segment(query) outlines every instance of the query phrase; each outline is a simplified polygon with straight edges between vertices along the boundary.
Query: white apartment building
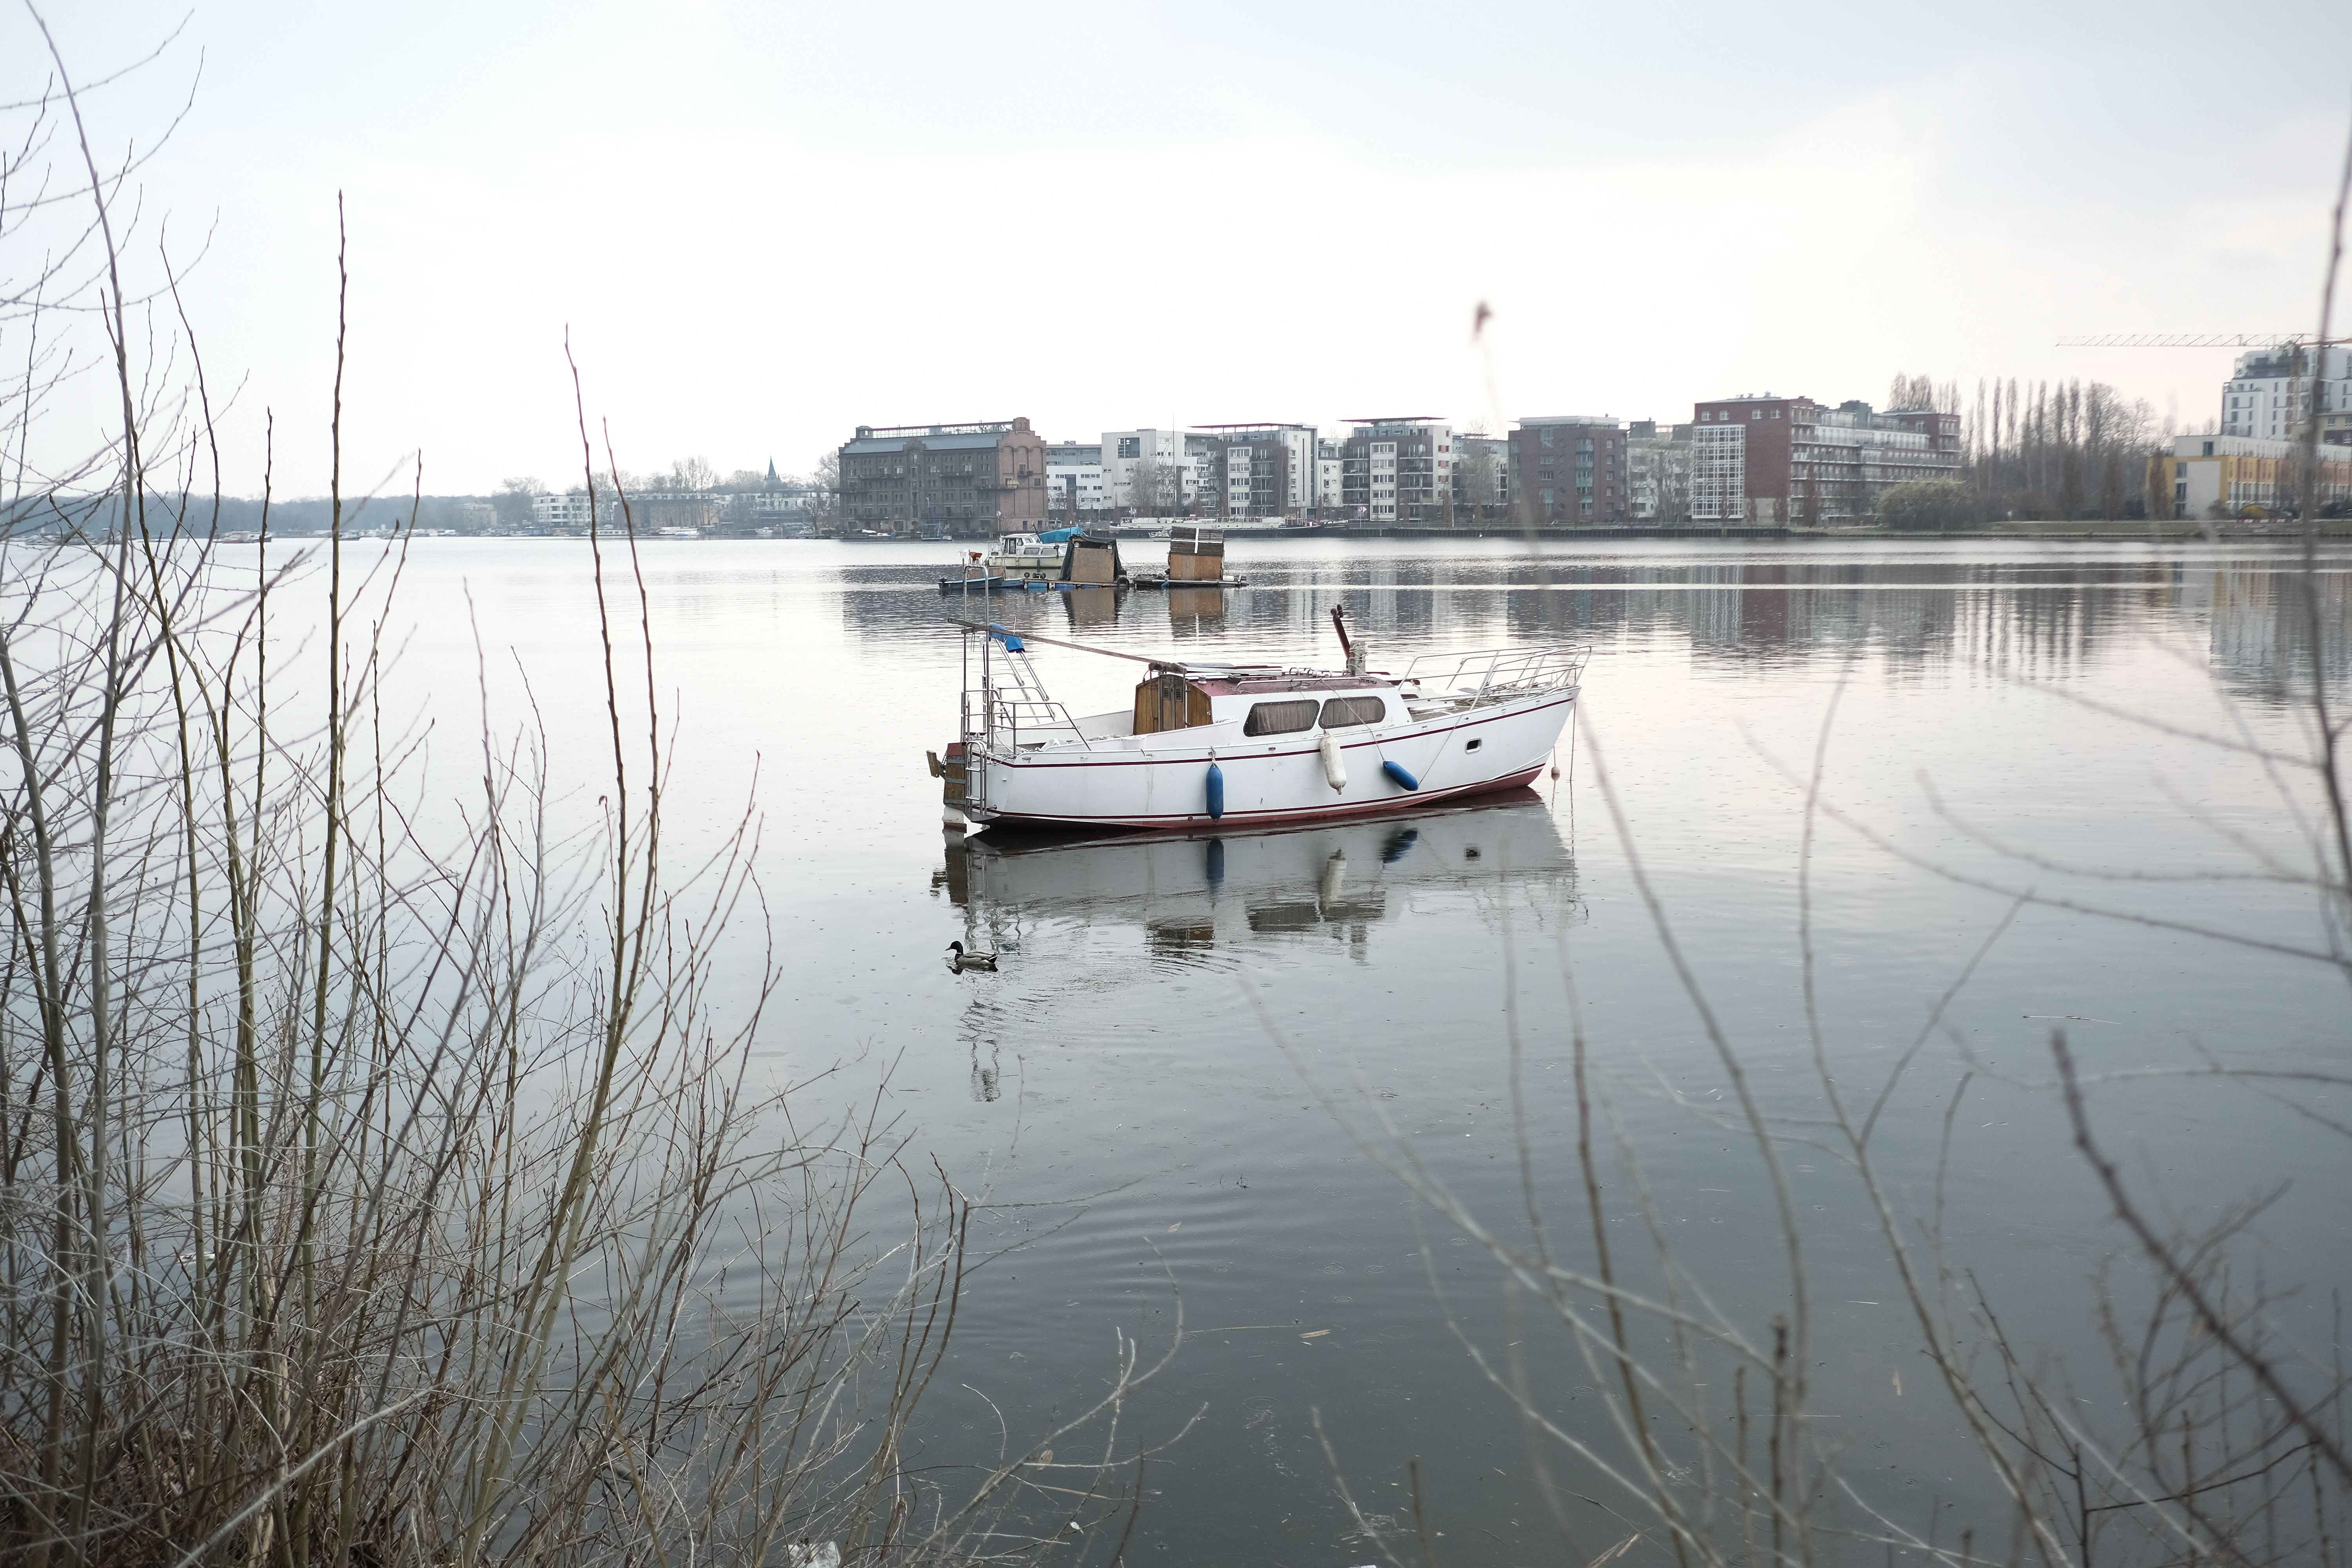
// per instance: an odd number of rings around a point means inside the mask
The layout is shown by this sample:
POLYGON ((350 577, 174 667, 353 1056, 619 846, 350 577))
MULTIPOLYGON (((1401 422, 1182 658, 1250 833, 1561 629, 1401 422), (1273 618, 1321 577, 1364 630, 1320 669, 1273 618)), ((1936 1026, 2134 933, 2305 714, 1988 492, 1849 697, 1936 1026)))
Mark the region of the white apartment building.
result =
POLYGON ((590 499, 584 489, 568 492, 541 494, 532 499, 533 523, 541 528, 586 530, 590 524, 590 499))
POLYGON ((1454 454, 1452 427, 1442 422, 1419 416, 1358 421, 1343 447, 1340 502, 1361 510, 1367 521, 1434 523, 1451 510, 1454 454))
POLYGON ((1100 447, 1105 492, 1112 508, 1142 507, 1172 510, 1199 500, 1203 454, 1180 431, 1147 428, 1102 433, 1100 447), (1157 498, 1145 497, 1140 504, 1134 492, 1134 476, 1139 465, 1147 465, 1160 476, 1160 495, 1157 498))
POLYGON ((1318 438, 1316 452, 1315 504, 1319 515, 1335 514, 1343 509, 1344 442, 1318 438))
POLYGON ((1305 425, 1261 424, 1202 426, 1188 440, 1188 448, 1202 460, 1202 477, 1222 486, 1218 514, 1229 518, 1301 517, 1317 507, 1318 452, 1320 445, 1316 428, 1305 425))
POLYGON ((2221 435, 2264 439, 2293 439, 2296 434, 2295 423, 2311 393, 2314 374, 2320 377, 2319 405, 2322 416, 2352 407, 2352 349, 2340 345, 2315 350, 2291 343, 2241 355, 2222 393, 2220 428, 2221 435))
POLYGON ((1080 517, 1108 512, 1112 509, 1100 444, 1049 443, 1046 449, 1046 467, 1049 518, 1061 521, 1074 511, 1080 517))

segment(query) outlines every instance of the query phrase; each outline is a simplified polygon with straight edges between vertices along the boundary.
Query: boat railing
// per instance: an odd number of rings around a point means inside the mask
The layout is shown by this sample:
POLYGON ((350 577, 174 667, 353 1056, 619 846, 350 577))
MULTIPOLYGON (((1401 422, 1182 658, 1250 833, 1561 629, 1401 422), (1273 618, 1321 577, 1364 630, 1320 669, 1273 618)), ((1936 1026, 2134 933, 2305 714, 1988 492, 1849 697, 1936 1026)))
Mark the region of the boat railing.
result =
POLYGON ((1089 752, 1095 748, 1063 703, 1049 699, 1014 694, 1002 688, 970 689, 963 693, 963 734, 999 754, 1051 741, 1075 739, 1089 752))
POLYGON ((1423 655, 1412 660, 1396 679, 1417 684, 1425 696, 1475 707, 1576 687, 1591 653, 1590 648, 1569 645, 1546 645, 1423 655))

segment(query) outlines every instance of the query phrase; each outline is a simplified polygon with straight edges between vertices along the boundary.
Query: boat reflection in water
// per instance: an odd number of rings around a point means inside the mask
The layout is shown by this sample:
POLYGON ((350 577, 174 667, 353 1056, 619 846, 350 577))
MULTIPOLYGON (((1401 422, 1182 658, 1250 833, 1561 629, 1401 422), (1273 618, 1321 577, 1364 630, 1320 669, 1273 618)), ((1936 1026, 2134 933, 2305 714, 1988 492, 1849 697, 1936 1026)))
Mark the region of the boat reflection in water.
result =
POLYGON ((1004 973, 974 987, 966 1013, 975 1099, 998 1098, 997 1040, 1049 1032, 1056 999, 1083 995, 1094 1019, 1118 1016, 1118 992, 1167 983, 1171 967, 1237 968, 1249 950, 1285 943, 1339 949, 1358 963, 1424 963, 1495 952, 1506 919, 1528 940, 1584 920, 1573 856, 1545 801, 1524 788, 1474 805, 1355 821, 1246 832, 1189 831, 1080 838, 950 835, 933 884, 961 912, 966 946, 1002 953, 1004 973))

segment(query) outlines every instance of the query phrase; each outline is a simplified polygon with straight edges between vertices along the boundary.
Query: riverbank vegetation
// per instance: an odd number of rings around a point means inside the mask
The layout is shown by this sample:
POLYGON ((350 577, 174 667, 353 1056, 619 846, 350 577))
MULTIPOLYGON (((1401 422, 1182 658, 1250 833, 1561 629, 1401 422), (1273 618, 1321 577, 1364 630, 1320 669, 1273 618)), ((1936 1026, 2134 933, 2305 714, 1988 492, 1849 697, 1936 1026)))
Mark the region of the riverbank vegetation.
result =
MULTIPOLYGON (((44 94, 15 107, 0 174, 0 344, 24 373, 0 397, 10 516, 48 525, 0 542, 0 1560, 27 1565, 959 1562, 1024 1550, 1014 1515, 1044 1474, 1018 1445, 980 1470, 926 1470, 908 1450, 908 1427, 947 1348, 968 1278, 974 1194, 914 1151, 869 1089, 839 1106, 825 1082, 767 1083, 752 1052, 771 1027, 749 812, 682 874, 664 819, 668 759, 630 500, 596 483, 613 466, 580 418, 603 664, 603 775, 553 778, 551 716, 502 728, 489 710, 430 713, 399 679, 400 583, 415 509, 376 500, 391 538, 356 550, 341 460, 346 387, 337 321, 328 537, 295 549, 271 537, 222 542, 215 402, 180 300, 178 262, 137 203, 138 156, 109 157, 60 59, 44 94), (111 409, 111 435, 68 464, 35 466, 36 429, 67 405, 111 409)), ((1120 1516, 1119 1468, 1063 1460, 1054 1528, 1120 1516)), ((1146 1366, 1126 1343, 1097 1404, 1039 1445, 1115 1416, 1146 1366)))

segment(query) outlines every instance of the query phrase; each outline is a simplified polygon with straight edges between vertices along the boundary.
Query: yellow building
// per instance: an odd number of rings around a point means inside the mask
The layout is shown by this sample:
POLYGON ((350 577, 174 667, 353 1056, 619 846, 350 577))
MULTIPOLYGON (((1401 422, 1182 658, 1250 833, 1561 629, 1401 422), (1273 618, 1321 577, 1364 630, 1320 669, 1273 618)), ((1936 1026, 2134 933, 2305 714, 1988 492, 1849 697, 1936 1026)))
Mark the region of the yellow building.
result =
MULTIPOLYGON (((2173 455, 2152 458, 2147 493, 2153 496, 2171 489, 2174 518, 2193 519, 2212 515, 2217 503, 2228 515, 2241 515, 2249 507, 2267 511, 2293 505, 2299 483, 2300 447, 2294 442, 2256 437, 2205 435, 2177 437, 2173 455)), ((2321 507, 2352 500, 2352 451, 2322 446, 2316 500, 2321 507)))

